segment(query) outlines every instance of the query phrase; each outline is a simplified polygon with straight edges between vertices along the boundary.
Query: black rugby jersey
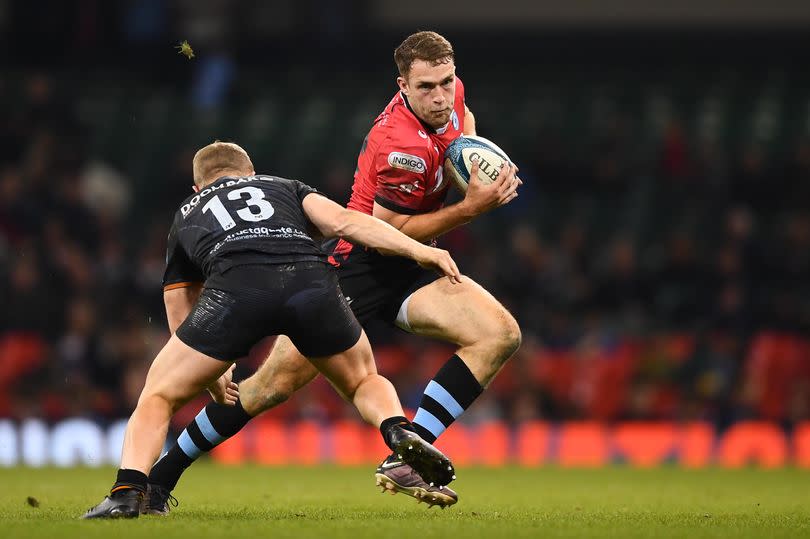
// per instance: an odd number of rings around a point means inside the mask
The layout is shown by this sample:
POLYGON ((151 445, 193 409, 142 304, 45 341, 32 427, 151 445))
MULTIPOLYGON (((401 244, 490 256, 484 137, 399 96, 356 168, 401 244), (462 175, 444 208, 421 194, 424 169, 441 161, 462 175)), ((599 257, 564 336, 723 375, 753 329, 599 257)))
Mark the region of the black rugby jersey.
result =
POLYGON ((212 273, 224 271, 233 266, 248 264, 284 264, 308 261, 326 261, 326 256, 307 231, 311 225, 304 212, 302 205, 303 198, 318 191, 299 181, 263 175, 242 177, 223 177, 186 199, 176 213, 168 238, 166 268, 163 280, 164 287, 180 283, 205 281, 212 273))

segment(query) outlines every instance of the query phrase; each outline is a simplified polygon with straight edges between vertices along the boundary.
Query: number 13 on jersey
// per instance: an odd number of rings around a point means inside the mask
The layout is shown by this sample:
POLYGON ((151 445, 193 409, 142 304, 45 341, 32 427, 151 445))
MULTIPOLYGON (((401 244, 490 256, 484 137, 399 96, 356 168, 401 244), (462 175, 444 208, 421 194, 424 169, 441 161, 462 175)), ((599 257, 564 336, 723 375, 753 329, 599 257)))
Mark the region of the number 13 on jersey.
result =
MULTIPOLYGON (((244 221, 253 222, 262 221, 268 219, 273 215, 275 211, 271 203, 265 199, 265 194, 261 189, 251 186, 241 188, 231 191, 227 194, 227 198, 234 201, 242 199, 242 194, 247 194, 248 198, 244 200, 246 207, 240 209, 236 211, 236 215, 244 221)), ((202 207, 203 214, 210 210, 221 226, 226 231, 235 227, 236 223, 217 194, 202 207)))

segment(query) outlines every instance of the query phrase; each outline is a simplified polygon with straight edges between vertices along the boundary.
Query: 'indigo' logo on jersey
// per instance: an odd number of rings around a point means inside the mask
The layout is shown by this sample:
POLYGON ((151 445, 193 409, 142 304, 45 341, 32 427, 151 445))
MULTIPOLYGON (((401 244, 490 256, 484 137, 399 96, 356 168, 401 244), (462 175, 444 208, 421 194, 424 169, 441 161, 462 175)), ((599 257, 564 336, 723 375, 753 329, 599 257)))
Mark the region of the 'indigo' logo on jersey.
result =
POLYGON ((392 168, 396 168, 406 170, 417 173, 422 173, 426 171, 426 164, 423 158, 409 154, 398 152, 391 152, 388 157, 388 163, 392 168))
POLYGON ((458 116, 455 110, 451 113, 451 121, 454 128, 454 129, 458 130, 459 128, 459 121, 458 116))

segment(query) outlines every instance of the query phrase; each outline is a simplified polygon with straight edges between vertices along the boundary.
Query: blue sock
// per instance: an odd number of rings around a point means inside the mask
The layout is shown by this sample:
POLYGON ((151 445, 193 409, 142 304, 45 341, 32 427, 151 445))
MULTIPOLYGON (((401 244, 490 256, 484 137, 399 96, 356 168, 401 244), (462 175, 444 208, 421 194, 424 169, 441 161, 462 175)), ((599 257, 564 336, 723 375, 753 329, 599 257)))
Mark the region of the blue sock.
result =
POLYGON ((481 393, 483 389, 464 362, 457 355, 453 355, 438 372, 427 386, 413 421, 416 432, 425 440, 432 443, 470 406, 481 393))

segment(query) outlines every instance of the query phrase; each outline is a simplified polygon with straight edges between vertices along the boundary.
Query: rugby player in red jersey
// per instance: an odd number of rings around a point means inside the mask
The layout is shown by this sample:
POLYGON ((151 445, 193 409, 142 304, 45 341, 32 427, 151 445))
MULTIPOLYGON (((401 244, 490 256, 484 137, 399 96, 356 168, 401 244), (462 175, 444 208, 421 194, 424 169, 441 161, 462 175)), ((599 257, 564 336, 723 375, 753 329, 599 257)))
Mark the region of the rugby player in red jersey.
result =
MULTIPOLYGON (((475 134, 475 119, 465 104, 463 83, 456 75, 453 46, 436 32, 418 32, 406 38, 393 54, 399 71, 399 90, 375 121, 361 148, 348 207, 386 221, 410 237, 425 243, 515 198, 520 184, 514 164, 503 167, 495 181, 487 185, 478 180, 476 163, 463 201, 444 206, 448 188, 442 168, 446 146, 463 134, 475 134)), ((390 322, 409 332, 441 339, 458 346, 456 351, 428 384, 413 421, 416 432, 431 443, 467 409, 521 344, 521 332, 515 319, 494 297, 468 277, 455 286, 402 257, 385 256, 377 251, 341 240, 332 249, 330 261, 337 267, 341 288, 362 326, 374 318, 390 322)), ((233 388, 229 370, 212 392, 216 401, 205 407, 180 435, 187 447, 176 444, 153 468, 149 476, 150 494, 146 513, 167 514, 170 494, 185 469, 200 455, 238 432, 251 418, 287 399, 291 394, 311 381, 318 374, 287 337, 279 336, 267 360, 254 375, 239 384, 239 399, 227 395, 226 387, 233 388), (203 432, 211 436, 183 436, 203 432)), ((377 469, 377 484, 393 492, 402 492, 433 505, 447 506, 457 502, 457 494, 445 486, 428 484, 409 466, 392 453, 377 469)))

